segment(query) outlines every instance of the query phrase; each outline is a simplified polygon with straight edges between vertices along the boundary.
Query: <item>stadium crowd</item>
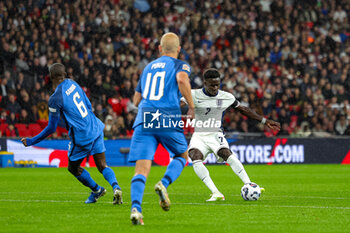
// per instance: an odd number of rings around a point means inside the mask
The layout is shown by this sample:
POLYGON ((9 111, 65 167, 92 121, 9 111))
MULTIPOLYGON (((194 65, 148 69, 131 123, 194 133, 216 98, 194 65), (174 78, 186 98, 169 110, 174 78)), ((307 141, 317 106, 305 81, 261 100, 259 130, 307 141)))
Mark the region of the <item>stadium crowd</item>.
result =
MULTIPOLYGON (((187 61, 192 66, 191 83, 193 88, 200 88, 202 84, 201 74, 206 68, 215 67, 222 73, 222 89, 233 93, 241 103, 270 118, 281 123, 282 128, 279 133, 268 130, 256 122, 246 119, 231 108, 224 117, 224 129, 228 132, 262 132, 267 136, 293 136, 297 137, 343 135, 350 135, 350 51, 349 2, 337 0, 274 0, 164 1, 141 1, 141 8, 126 0, 70 0, 31 0, 27 1, 0 1, 0 56, 1 130, 2 136, 29 136, 41 131, 48 119, 47 102, 52 91, 47 67, 56 62, 65 63, 68 75, 80 84, 91 100, 96 116, 106 124, 104 135, 108 138, 131 136, 136 109, 131 100, 141 72, 146 65, 158 56, 157 48, 161 34, 171 31, 180 35, 182 44, 180 59, 187 61)), ((65 130, 59 130, 53 137, 65 136, 65 130)))

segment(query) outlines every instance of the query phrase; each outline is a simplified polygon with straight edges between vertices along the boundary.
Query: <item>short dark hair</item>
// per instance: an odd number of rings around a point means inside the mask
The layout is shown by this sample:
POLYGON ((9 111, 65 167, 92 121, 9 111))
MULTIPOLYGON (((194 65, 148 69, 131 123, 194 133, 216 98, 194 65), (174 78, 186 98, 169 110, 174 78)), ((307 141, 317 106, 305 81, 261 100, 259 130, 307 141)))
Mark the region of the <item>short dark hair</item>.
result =
POLYGON ((50 77, 52 78, 56 78, 60 76, 67 76, 67 75, 65 71, 65 66, 63 64, 59 63, 55 63, 49 67, 50 77))
POLYGON ((206 70, 205 71, 203 75, 204 79, 211 79, 220 78, 220 73, 217 69, 211 68, 210 68, 206 70))

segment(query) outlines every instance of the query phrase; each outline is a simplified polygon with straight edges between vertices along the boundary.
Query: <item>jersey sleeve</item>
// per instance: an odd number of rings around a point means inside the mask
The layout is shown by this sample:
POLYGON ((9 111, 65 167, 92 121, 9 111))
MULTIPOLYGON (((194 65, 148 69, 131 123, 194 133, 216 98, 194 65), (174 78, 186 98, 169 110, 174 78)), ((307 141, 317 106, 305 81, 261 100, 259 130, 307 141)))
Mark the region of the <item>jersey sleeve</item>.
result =
POLYGON ((138 83, 135 89, 136 92, 142 93, 142 88, 141 79, 143 76, 144 71, 142 71, 141 75, 139 77, 138 83))
POLYGON ((50 97, 48 105, 49 109, 49 113, 54 116, 60 117, 60 112, 63 106, 63 98, 61 92, 57 91, 50 97))
POLYGON ((141 80, 139 80, 137 86, 135 90, 136 91, 140 93, 142 92, 141 85, 141 80))
POLYGON ((230 105, 234 108, 236 108, 240 106, 240 102, 236 99, 232 105, 230 105))
POLYGON ((176 74, 180 72, 184 72, 187 73, 188 76, 190 76, 191 70, 190 66, 185 62, 181 61, 180 61, 177 68, 176 73, 176 74))
POLYGON ((233 94, 229 93, 230 92, 225 92, 226 98, 229 100, 228 105, 227 107, 232 106, 230 107, 236 108, 241 105, 240 104, 240 103, 233 94))
POLYGON ((240 103, 233 94, 229 93, 228 93, 231 97, 232 98, 232 102, 231 106, 234 108, 236 108, 240 106, 240 103))

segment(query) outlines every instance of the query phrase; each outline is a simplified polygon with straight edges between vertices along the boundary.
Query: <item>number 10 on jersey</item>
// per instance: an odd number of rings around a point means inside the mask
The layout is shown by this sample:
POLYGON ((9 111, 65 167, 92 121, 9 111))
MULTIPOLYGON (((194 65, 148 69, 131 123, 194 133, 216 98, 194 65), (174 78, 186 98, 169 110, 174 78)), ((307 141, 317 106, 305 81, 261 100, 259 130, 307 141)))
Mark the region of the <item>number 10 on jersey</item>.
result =
POLYGON ((160 100, 164 93, 164 87, 165 71, 161 71, 163 72, 156 72, 152 78, 152 73, 148 73, 147 75, 145 88, 143 94, 143 98, 146 99, 147 99, 149 93, 149 100, 160 100), (158 81, 159 78, 158 92, 156 95, 156 89, 158 81), (151 89, 150 91, 148 90, 151 89))

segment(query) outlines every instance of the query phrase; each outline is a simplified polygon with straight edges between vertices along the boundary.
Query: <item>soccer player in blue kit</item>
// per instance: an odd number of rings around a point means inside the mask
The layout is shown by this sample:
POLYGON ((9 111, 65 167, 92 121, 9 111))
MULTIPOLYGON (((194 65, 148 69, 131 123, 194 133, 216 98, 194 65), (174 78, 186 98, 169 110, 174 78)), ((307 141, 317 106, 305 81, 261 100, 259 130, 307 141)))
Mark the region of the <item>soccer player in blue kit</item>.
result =
MULTIPOLYGON (((190 66, 177 58, 181 48, 178 36, 173 33, 167 33, 162 36, 159 47, 161 57, 149 63, 144 69, 139 81, 134 97, 134 103, 138 108, 138 113, 135 122, 133 126, 134 132, 131 143, 129 158, 129 162, 136 162, 135 173, 131 181, 131 199, 132 203, 130 219, 133 225, 144 225, 141 206, 146 180, 150 170, 155 151, 159 143, 175 155, 169 165, 162 179, 155 186, 155 190, 160 199, 160 205, 163 210, 168 211, 170 207, 170 201, 167 192, 167 187, 179 177, 188 159, 187 150, 187 142, 182 130, 175 128, 165 133, 154 129, 148 132, 143 128, 144 120, 143 110, 149 108, 161 110, 165 108, 171 109, 175 109, 174 114, 181 114, 180 107, 180 102, 181 94, 188 102, 189 110, 187 115, 192 118, 194 117, 194 105, 191 94, 191 88, 189 80, 190 66)), ((158 118, 161 113, 157 112, 153 114, 153 120, 158 118)))
POLYGON ((68 170, 72 174, 84 185, 90 188, 92 191, 85 203, 94 203, 102 196, 106 193, 106 189, 95 182, 87 171, 80 166, 81 162, 88 156, 92 154, 98 169, 113 188, 113 204, 122 204, 122 192, 116 178, 113 170, 106 165, 105 153, 104 136, 103 134, 104 124, 93 114, 91 104, 81 87, 74 81, 68 78, 63 64, 55 63, 49 67, 50 77, 55 91, 51 96, 49 100, 49 119, 48 126, 39 134, 32 138, 22 138, 21 140, 26 147, 37 144, 51 134, 55 132, 61 116, 64 121, 69 134, 70 139, 68 157, 69 157, 68 170))

